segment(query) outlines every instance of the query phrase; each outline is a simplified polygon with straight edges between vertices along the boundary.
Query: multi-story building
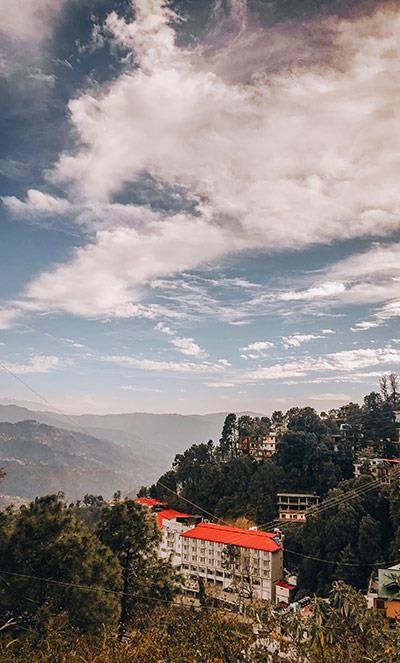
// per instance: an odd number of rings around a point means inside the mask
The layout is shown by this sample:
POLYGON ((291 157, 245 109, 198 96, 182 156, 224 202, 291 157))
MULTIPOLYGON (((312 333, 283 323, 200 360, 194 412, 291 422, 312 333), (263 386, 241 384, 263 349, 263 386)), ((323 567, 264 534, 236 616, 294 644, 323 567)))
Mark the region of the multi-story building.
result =
POLYGON ((283 521, 295 521, 304 522, 306 519, 306 511, 312 507, 320 505, 320 497, 314 493, 278 493, 277 496, 278 518, 283 521))
POLYGON ((201 517, 175 511, 170 509, 166 509, 157 513, 157 518, 158 524, 161 529, 161 535, 162 537, 159 550, 160 557, 163 559, 168 559, 178 572, 182 570, 182 542, 181 535, 197 525, 201 521, 201 517))
POLYGON ((161 530, 161 540, 159 548, 159 554, 160 558, 169 560, 174 567, 179 571, 182 563, 181 556, 182 543, 180 535, 201 521, 200 516, 180 512, 169 508, 167 502, 161 502, 155 499, 143 497, 136 500, 138 502, 150 508, 156 518, 158 526, 161 530))
POLYGON ((265 458, 271 457, 276 453, 277 447, 277 437, 275 432, 271 432, 265 436, 262 440, 248 436, 239 439, 238 448, 239 455, 249 455, 257 460, 261 460, 265 458))
POLYGON ((275 601, 275 583, 283 577, 283 551, 279 533, 276 534, 202 522, 181 534, 182 544, 182 558, 181 573, 191 580, 202 579, 203 583, 208 586, 212 593, 216 591, 230 593, 246 598, 256 598, 275 601))

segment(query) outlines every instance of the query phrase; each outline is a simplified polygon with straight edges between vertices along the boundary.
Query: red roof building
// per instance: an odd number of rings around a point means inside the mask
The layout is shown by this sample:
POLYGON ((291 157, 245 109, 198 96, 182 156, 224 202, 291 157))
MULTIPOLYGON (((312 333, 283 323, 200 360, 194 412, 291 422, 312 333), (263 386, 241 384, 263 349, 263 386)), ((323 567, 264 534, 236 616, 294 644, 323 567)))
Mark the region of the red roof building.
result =
POLYGON ((181 556, 182 561, 181 573, 190 579, 201 578, 209 586, 209 590, 226 597, 223 592, 234 593, 243 598, 255 597, 271 601, 275 601, 275 583, 283 577, 283 550, 277 534, 203 522, 179 535, 182 541, 181 556), (233 549, 227 547, 232 545, 233 549))
POLYGON ((183 519, 186 520, 190 518, 197 518, 190 514, 179 512, 172 509, 164 509, 156 513, 157 519, 157 523, 160 528, 163 526, 163 519, 170 521, 175 520, 180 523, 183 519))
POLYGON ((169 505, 165 502, 160 502, 159 500, 152 498, 144 497, 140 497, 135 499, 135 501, 141 504, 145 505, 149 507, 161 506, 165 507, 169 505))
POLYGON ((275 534, 254 530, 243 529, 224 525, 219 525, 202 522, 192 529, 180 535, 187 538, 198 539, 228 545, 232 545, 244 548, 269 552, 276 552, 283 547, 274 540, 275 534))

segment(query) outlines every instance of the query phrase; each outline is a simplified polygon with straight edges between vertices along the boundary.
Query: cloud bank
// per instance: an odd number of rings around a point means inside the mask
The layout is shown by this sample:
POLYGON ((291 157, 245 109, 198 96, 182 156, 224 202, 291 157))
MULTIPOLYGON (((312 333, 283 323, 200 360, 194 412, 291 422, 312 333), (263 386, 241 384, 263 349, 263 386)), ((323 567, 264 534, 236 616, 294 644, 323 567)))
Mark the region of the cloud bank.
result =
MULTIPOLYGON (((226 68, 222 71, 206 51, 176 46, 174 24, 177 19, 164 0, 136 0, 134 21, 128 22, 111 12, 106 21, 105 32, 134 54, 135 66, 102 90, 88 91, 69 103, 71 127, 79 142, 76 150, 61 154, 49 178, 65 190, 66 200, 30 190, 26 200, 5 199, 11 210, 29 214, 70 213, 82 224, 83 216, 96 238, 74 252, 69 261, 37 276, 27 287, 18 304, 30 310, 60 310, 80 316, 137 316, 144 283, 196 267, 230 253, 253 249, 268 251, 294 250, 314 244, 377 235, 384 237, 399 229, 400 197, 397 174, 400 149, 397 95, 400 79, 400 11, 391 5, 359 20, 320 18, 319 27, 332 35, 333 50, 329 59, 288 70, 275 69, 272 59, 258 62, 256 78, 234 83, 226 68), (117 196, 146 172, 165 190, 178 186, 193 201, 193 211, 170 214, 115 202, 117 196)), ((327 280, 304 292, 282 294, 283 300, 342 295, 349 289, 334 269, 327 280)), ((240 34, 246 19, 245 3, 233 3, 240 34)), ((396 314, 396 304, 386 314, 396 314)))

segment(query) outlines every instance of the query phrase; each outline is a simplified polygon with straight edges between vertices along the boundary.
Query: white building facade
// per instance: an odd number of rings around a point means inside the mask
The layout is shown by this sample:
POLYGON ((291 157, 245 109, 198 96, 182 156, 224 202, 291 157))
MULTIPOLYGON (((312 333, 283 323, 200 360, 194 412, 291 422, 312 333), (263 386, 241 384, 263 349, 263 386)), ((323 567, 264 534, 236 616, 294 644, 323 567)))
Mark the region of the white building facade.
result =
POLYGON ((218 525, 203 522, 182 534, 181 564, 181 573, 191 579, 201 578, 207 584, 224 592, 238 594, 245 598, 255 598, 271 601, 275 601, 275 582, 283 578, 283 552, 281 543, 276 540, 276 536, 269 533, 218 525))

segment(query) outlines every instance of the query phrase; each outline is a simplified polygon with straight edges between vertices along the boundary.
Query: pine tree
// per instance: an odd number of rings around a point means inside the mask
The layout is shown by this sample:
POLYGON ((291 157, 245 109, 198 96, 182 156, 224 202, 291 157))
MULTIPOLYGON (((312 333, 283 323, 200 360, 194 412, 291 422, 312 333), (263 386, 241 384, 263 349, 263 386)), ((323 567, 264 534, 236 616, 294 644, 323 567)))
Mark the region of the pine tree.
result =
POLYGON ((90 529, 78 521, 57 495, 38 498, 28 506, 21 508, 18 514, 9 513, 5 523, 7 534, 2 553, 2 570, 15 575, 6 575, 8 588, 0 596, 0 608, 2 612, 11 611, 14 616, 33 616, 42 608, 54 613, 66 612, 71 623, 85 630, 96 629, 103 623, 114 623, 118 617, 119 607, 118 597, 112 592, 120 590, 120 573, 118 561, 109 549, 104 546, 90 529), (90 586, 90 591, 82 590, 79 585, 90 586))
POLYGON ((168 563, 158 559, 158 545, 160 541, 160 535, 154 515, 141 505, 132 500, 125 500, 104 507, 98 529, 98 535, 101 541, 109 547, 118 558, 122 572, 121 577, 122 585, 121 608, 119 628, 119 638, 123 639, 127 623, 134 613, 137 606, 149 599, 160 598, 164 600, 170 600, 174 592, 174 579, 172 569, 168 563))
POLYGON ((224 458, 234 455, 234 449, 236 441, 236 430, 237 418, 234 413, 231 413, 226 416, 223 427, 220 440, 219 440, 221 456, 224 458))

